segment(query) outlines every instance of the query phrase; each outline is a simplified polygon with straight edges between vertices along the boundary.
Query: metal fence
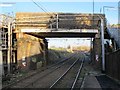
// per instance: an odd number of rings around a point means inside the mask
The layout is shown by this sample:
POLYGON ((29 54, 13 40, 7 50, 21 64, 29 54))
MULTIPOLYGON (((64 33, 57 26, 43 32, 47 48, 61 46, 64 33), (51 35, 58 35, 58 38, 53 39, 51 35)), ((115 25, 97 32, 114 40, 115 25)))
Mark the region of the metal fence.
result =
POLYGON ((15 19, 12 17, 4 14, 0 14, 0 27, 4 27, 2 26, 7 27, 8 27, 8 22, 11 22, 15 19))
POLYGON ((114 52, 109 54, 106 54, 106 74, 111 77, 120 81, 120 50, 118 50, 114 52))

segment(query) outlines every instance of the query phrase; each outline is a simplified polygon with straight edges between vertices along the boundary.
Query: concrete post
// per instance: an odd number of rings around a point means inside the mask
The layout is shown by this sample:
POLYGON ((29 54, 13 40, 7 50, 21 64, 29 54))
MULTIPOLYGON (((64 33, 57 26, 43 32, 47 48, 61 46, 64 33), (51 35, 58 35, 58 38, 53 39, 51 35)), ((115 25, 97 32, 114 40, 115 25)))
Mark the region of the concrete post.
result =
POLYGON ((57 15, 56 18, 57 16, 56 21, 56 28, 58 31, 58 13, 57 15))
POLYGON ((92 56, 93 44, 92 37, 90 40, 90 63, 92 60, 92 56))
POLYGON ((101 18, 101 40, 102 52, 102 70, 104 73, 105 69, 105 55, 104 42, 104 22, 103 18, 99 17, 101 18))
POLYGON ((11 49, 12 45, 12 30, 11 23, 9 23, 8 26, 8 56, 7 54, 8 58, 7 61, 8 59, 8 74, 12 73, 11 72, 11 65, 12 53, 12 47, 11 49))

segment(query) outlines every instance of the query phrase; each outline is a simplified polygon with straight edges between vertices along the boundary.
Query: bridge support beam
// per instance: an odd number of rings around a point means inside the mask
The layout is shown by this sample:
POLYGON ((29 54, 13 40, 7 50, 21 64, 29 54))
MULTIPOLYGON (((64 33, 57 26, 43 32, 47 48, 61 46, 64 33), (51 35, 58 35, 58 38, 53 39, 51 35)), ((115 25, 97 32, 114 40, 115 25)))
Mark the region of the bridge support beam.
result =
POLYGON ((101 20, 101 22, 99 26, 100 26, 100 31, 96 36, 94 40, 94 54, 95 58, 94 59, 96 60, 95 63, 96 61, 101 62, 101 64, 99 63, 101 65, 102 63, 102 68, 101 66, 102 70, 102 72, 105 72, 105 53, 104 40, 104 19, 103 18, 99 16, 99 17, 101 20), (99 61, 99 60, 100 60, 101 61, 99 61))
POLYGON ((92 56, 93 54, 92 58, 92 62, 95 68, 100 69, 101 69, 101 39, 99 38, 94 38, 93 43, 93 47, 92 56))

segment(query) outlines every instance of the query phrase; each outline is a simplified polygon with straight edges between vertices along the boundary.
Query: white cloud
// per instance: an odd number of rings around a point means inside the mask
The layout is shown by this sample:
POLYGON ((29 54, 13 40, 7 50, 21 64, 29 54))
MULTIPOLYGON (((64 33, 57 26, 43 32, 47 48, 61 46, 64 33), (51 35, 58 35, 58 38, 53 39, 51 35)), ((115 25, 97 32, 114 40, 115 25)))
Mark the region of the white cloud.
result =
POLYGON ((7 4, 0 4, 0 7, 11 7, 13 5, 7 4))

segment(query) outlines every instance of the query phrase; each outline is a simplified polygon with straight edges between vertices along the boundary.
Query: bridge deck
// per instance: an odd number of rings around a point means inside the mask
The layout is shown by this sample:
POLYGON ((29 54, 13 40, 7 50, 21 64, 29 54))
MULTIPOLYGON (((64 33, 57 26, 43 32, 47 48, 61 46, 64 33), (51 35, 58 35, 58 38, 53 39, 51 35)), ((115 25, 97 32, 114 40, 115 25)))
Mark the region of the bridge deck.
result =
POLYGON ((71 32, 43 32, 39 33, 26 33, 40 38, 43 37, 51 38, 49 37, 53 38, 58 37, 56 38, 61 37, 75 37, 73 38, 78 37, 87 38, 92 37, 90 38, 95 37, 95 34, 97 33, 86 33, 88 32, 84 33, 86 32, 82 33, 74 32, 75 33, 71 32))
POLYGON ((60 28, 65 29, 98 29, 100 25, 100 19, 101 21, 100 17, 102 17, 104 19, 105 19, 105 15, 103 14, 90 14, 74 13, 52 13, 48 14, 44 13, 26 13, 28 12, 24 13, 25 12, 19 13, 20 12, 16 13, 16 30, 19 31, 22 29, 27 29, 25 28, 33 29, 37 28, 38 29, 56 29, 60 28))
POLYGON ((49 29, 43 29, 45 30, 36 29, 21 29, 21 33, 22 32, 33 35, 33 36, 40 37, 95 37, 95 34, 99 33, 98 32, 98 30, 96 29, 57 29, 59 30, 51 29, 53 30, 49 29))
MULTIPOLYGON (((74 13, 48 13, 50 14, 42 13, 26 13, 23 12, 19 13, 20 12, 16 13, 16 32, 23 32, 28 33, 32 35, 40 37, 40 36, 49 37, 94 37, 96 33, 98 33, 100 29, 100 26, 101 18, 103 18, 105 23, 105 15, 101 14, 90 14, 74 13)), ((104 28, 106 25, 107 24, 104 24, 104 28)))

